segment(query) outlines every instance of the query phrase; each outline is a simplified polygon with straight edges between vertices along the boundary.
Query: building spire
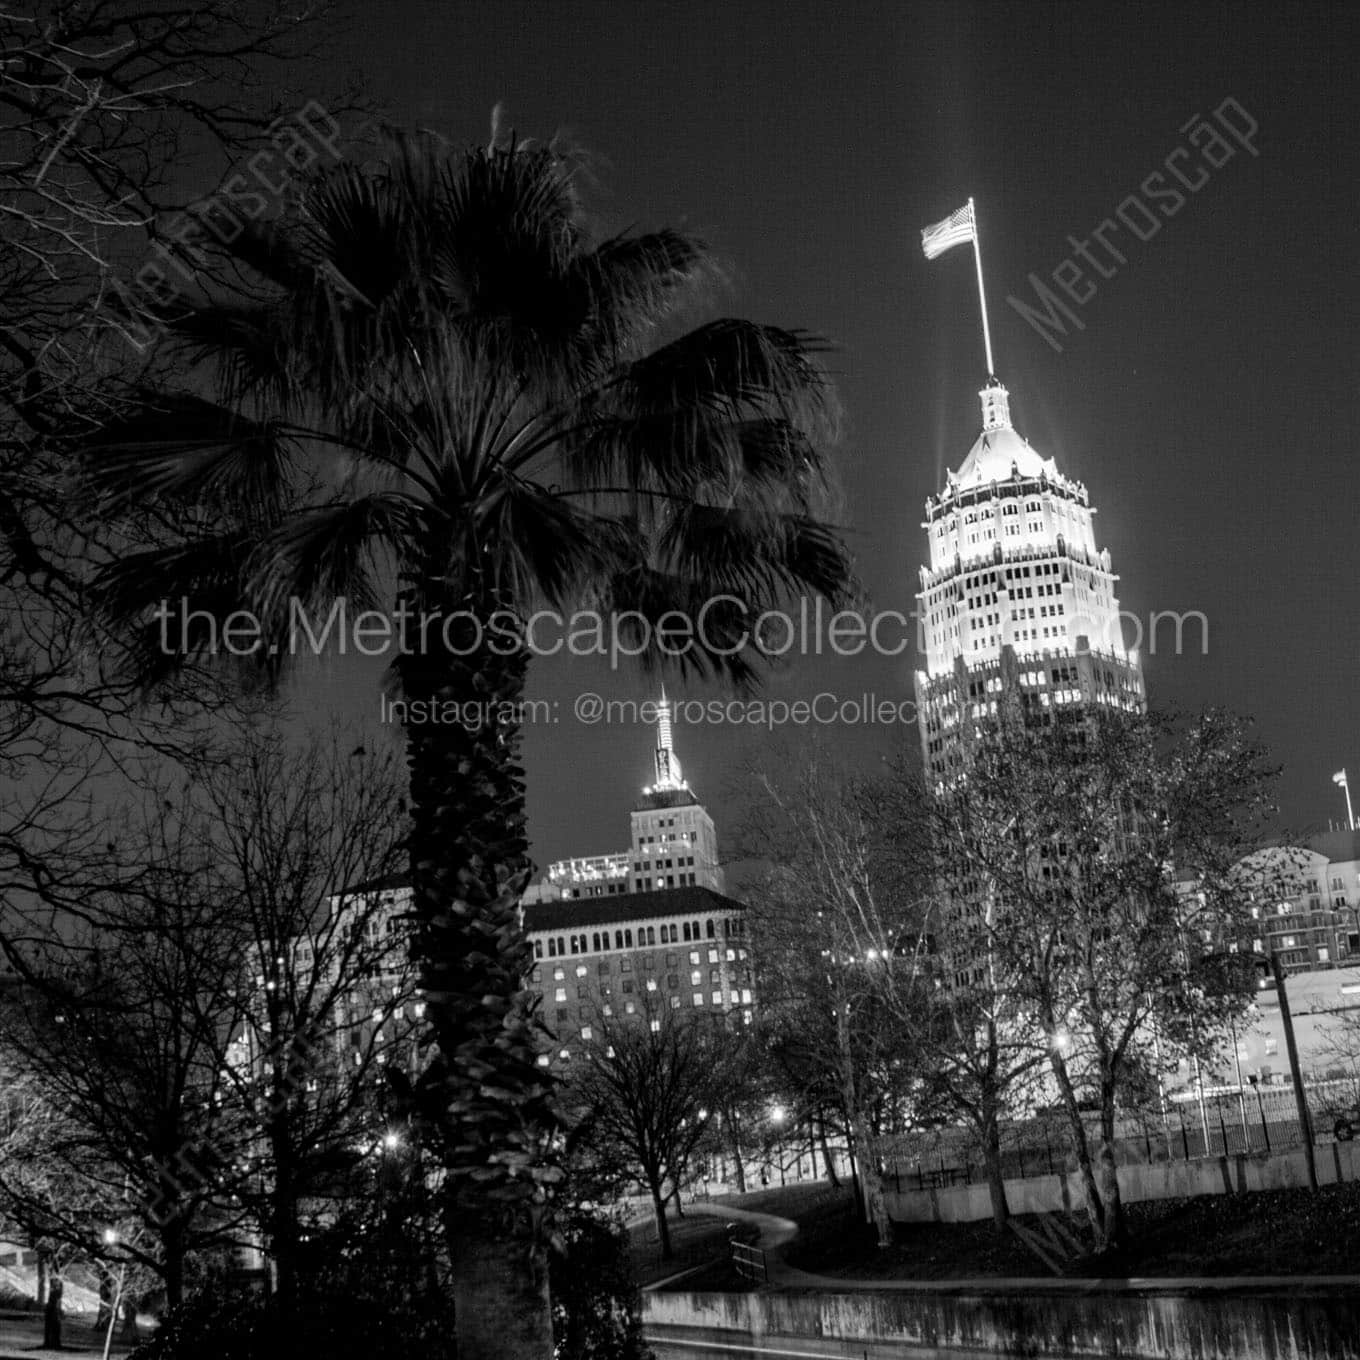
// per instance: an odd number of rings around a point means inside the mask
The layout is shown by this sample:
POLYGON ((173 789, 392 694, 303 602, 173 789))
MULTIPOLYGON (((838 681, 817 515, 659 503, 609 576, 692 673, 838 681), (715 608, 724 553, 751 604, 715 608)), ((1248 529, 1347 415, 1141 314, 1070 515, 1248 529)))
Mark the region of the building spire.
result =
POLYGON ((979 393, 981 401, 984 432, 1012 428, 1007 389, 993 376, 979 393))
POLYGON ((660 701, 657 706, 657 746, 654 754, 655 776, 654 790, 687 788, 683 777, 680 763, 674 751, 671 718, 671 705, 662 685, 660 701))

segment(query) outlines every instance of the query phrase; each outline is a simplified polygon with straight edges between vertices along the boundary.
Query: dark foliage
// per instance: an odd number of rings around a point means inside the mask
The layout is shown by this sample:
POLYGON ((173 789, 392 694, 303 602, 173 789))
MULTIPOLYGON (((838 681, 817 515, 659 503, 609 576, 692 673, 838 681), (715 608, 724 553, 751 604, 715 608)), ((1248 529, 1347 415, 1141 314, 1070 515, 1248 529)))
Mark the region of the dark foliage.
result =
POLYGON ((629 1262, 627 1233, 621 1228, 582 1212, 575 1212, 561 1224, 561 1249, 551 1260, 555 1360, 650 1360, 651 1354, 641 1336, 638 1287, 629 1262))
POLYGON ((376 1261, 354 1262, 314 1281, 314 1285, 299 1296, 294 1314, 283 1316, 277 1302, 219 1281, 204 1286, 169 1313, 155 1335, 132 1352, 136 1360, 271 1360, 287 1354, 326 1356, 328 1360, 448 1360, 454 1356, 452 1320, 441 1299, 414 1285, 412 1274, 401 1275, 376 1261))

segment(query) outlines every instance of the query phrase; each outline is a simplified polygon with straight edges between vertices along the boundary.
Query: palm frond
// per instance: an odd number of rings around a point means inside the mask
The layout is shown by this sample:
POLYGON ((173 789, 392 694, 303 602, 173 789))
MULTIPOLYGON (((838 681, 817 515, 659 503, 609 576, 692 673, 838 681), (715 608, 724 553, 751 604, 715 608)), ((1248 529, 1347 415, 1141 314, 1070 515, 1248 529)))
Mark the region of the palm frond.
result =
POLYGON ((143 393, 134 412, 103 427, 83 448, 86 479, 115 512, 147 500, 164 497, 185 501, 211 502, 224 509, 251 514, 273 513, 286 497, 293 465, 290 443, 275 420, 253 420, 225 406, 185 393, 143 393))
MULTIPOLYGON (((106 566, 91 583, 90 600, 93 611, 127 640, 129 668, 149 691, 193 662, 220 660, 224 652, 224 626, 231 617, 250 603, 242 588, 242 566, 254 548, 254 536, 240 529, 202 535, 190 541, 133 552, 106 566)), ((270 668, 270 639, 261 636, 257 650, 238 654, 253 668, 270 668)))
POLYGON ((576 262, 576 270, 591 301, 590 341, 611 365, 627 359, 638 342, 650 338, 655 326, 672 316, 678 304, 695 291, 696 285, 717 277, 717 267, 706 245, 698 238, 668 229, 644 234, 616 236, 604 242, 576 262))
POLYGON ((215 367, 224 394, 232 403, 284 410, 295 409, 301 401, 296 364, 289 342, 288 318, 278 301, 231 300, 225 303, 208 303, 182 310, 164 322, 166 334, 189 364, 207 362, 215 367))
POLYGON ((645 670, 672 669, 682 676, 721 678, 743 689, 753 687, 758 673, 757 656, 749 645, 756 617, 742 599, 710 590, 708 582, 640 563, 620 571, 600 584, 595 599, 597 609, 611 617, 622 641, 645 670))
POLYGON ((401 193, 394 191, 391 176, 373 174, 354 164, 342 163, 312 181, 302 201, 307 224, 303 237, 305 253, 345 300, 370 313, 403 287, 409 268, 410 206, 401 193))
POLYGON ((823 343, 800 333, 729 318, 704 325, 624 366, 605 384, 582 397, 576 418, 578 432, 565 449, 565 463, 575 485, 615 485, 621 478, 689 493, 705 485, 734 486, 749 472, 769 473, 769 459, 782 449, 787 469, 795 452, 801 459, 800 480, 816 477, 822 471, 816 436, 825 434, 834 410, 829 386, 816 359, 823 343))
POLYGON ((661 560, 677 572, 709 583, 714 592, 734 592, 750 602, 753 612, 776 606, 785 595, 812 592, 839 604, 847 597, 853 574, 850 559, 836 531, 809 516, 779 512, 757 502, 750 505, 725 507, 690 503, 678 508, 667 523, 659 539, 661 560))
POLYGON ((713 404, 735 414, 777 414, 809 424, 828 415, 832 395, 816 356, 826 350, 826 342, 806 332, 764 325, 737 318, 721 318, 698 327, 629 365, 611 387, 616 404, 639 411, 713 404))
POLYGON ((527 601, 541 600, 557 608, 565 608, 595 581, 645 557, 646 543, 636 524, 621 518, 591 513, 534 484, 507 477, 500 494, 489 499, 478 527, 479 540, 496 545, 502 572, 501 588, 512 598, 527 601))
POLYGON ((409 556, 427 518, 425 507, 410 497, 396 492, 381 492, 304 509, 284 519, 274 530, 258 540, 243 568, 246 595, 255 602, 271 631, 283 632, 294 602, 308 612, 343 598, 353 609, 364 610, 379 607, 374 570, 378 556, 387 553, 400 560, 409 556))

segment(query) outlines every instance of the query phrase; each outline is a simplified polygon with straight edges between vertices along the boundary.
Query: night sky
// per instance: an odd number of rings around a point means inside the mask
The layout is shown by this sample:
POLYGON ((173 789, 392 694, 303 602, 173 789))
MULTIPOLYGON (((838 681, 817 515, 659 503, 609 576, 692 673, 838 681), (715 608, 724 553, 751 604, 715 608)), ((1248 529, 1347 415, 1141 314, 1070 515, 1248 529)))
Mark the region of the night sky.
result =
MULTIPOLYGON (((1199 610, 1209 619, 1208 655, 1143 657, 1152 702, 1183 709, 1218 703, 1252 715, 1283 769, 1282 820, 1297 828, 1344 813, 1330 774, 1345 763, 1360 780, 1360 721, 1354 705, 1360 634, 1356 472, 1356 7, 739 3, 459 3, 383 0, 353 25, 343 47, 399 122, 428 125, 460 141, 485 141, 496 102, 524 135, 567 133, 596 157, 595 207, 609 227, 682 225, 705 234, 732 264, 726 310, 828 336, 846 419, 836 459, 844 490, 842 516, 874 604, 909 612, 925 547, 921 504, 965 454, 980 426, 976 391, 985 376, 970 250, 925 262, 918 230, 976 197, 998 374, 1010 389, 1016 428, 1089 489, 1126 611, 1199 610), (1259 125, 1256 158, 1240 146, 1146 243, 1122 228, 1108 239, 1126 256, 1082 307, 1057 353, 1005 300, 1033 297, 1027 276, 1050 277, 1066 256, 1181 145, 1204 167, 1181 125, 1233 98, 1259 125)), ((638 674, 577 662, 536 662, 530 693, 561 702, 562 721, 527 734, 531 832, 538 861, 625 847, 629 803, 650 772, 650 732, 579 725, 569 712, 578 691, 641 699, 651 691, 638 674)), ((770 678, 770 694, 809 698, 821 691, 909 699, 914 657, 801 662, 770 678)), ((723 829, 737 813, 740 763, 760 740, 736 728, 679 731, 684 769, 723 829)), ((915 730, 874 727, 823 733, 861 762, 916 738, 915 730)), ((376 690, 348 676, 357 713, 376 722, 376 690)))

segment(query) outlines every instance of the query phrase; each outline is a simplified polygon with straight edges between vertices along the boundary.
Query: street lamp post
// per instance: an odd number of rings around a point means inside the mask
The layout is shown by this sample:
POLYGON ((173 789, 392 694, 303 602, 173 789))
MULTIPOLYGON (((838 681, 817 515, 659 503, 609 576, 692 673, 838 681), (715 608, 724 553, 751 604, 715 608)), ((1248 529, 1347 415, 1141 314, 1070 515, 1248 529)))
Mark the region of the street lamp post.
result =
POLYGON ((1255 1092, 1258 1103, 1258 1111, 1260 1116, 1266 1152, 1269 1153, 1271 1149, 1269 1133, 1263 1106, 1263 1102, 1260 1087, 1260 1080, 1257 1074, 1251 1073, 1248 1079, 1255 1092))
POLYGON ((1279 950, 1271 950, 1271 965, 1286 1043, 1300 1128, 1304 1141, 1305 1160, 1310 1189, 1316 1191, 1318 1187, 1310 1113, 1301 1071, 1284 970, 1279 950))
POLYGON ((1231 1038, 1233 1046, 1235 1066, 1239 1100, 1239 1109, 1244 1141, 1244 1151, 1249 1145, 1247 1121, 1240 1054, 1236 1032, 1235 1019, 1230 1010, 1229 1015, 1231 1038))
MULTIPOLYGON (((125 1258, 120 1267, 102 1352, 102 1360, 109 1360, 112 1336, 119 1316, 126 1279, 127 1263, 125 1258)), ((118 1242, 118 1234, 112 1227, 103 1232, 103 1240, 106 1246, 112 1247, 118 1242)))

